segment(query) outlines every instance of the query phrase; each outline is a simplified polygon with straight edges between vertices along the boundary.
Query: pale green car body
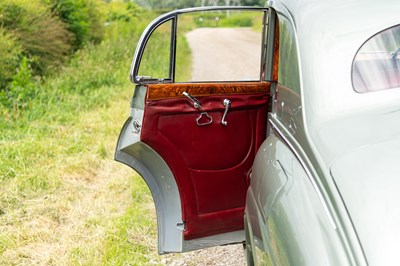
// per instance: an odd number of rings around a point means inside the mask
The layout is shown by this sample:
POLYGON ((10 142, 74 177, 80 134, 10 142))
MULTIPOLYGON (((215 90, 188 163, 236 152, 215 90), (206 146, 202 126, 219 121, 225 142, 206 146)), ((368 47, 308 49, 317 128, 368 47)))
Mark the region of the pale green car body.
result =
MULTIPOLYGON (((259 149, 253 164, 250 184, 247 194, 244 219, 245 230, 194 240, 184 240, 179 226, 182 222, 179 192, 169 167, 157 153, 141 142, 137 135, 131 133, 135 129, 131 122, 143 120, 143 95, 138 92, 133 99, 130 118, 123 129, 117 146, 116 159, 129 165, 140 173, 147 182, 152 192, 157 209, 159 232, 159 253, 182 252, 217 245, 241 242, 245 240, 248 264, 261 265, 397 265, 400 260, 396 249, 400 233, 400 209, 397 204, 400 200, 400 125, 400 89, 381 90, 376 92, 360 93, 353 88, 352 73, 353 61, 360 48, 370 38, 381 31, 400 24, 400 2, 395 0, 373 1, 340 0, 336 1, 298 0, 277 0, 266 2, 270 18, 277 18, 279 23, 280 48, 289 46, 292 52, 285 62, 279 65, 279 80, 272 87, 272 107, 268 115, 267 138, 259 149)), ((272 58, 268 58, 266 69, 267 80, 271 74, 272 58)), ((133 82, 142 83, 134 74, 135 64, 132 69, 131 78, 133 82)), ((268 31, 271 36, 278 32, 268 31)))

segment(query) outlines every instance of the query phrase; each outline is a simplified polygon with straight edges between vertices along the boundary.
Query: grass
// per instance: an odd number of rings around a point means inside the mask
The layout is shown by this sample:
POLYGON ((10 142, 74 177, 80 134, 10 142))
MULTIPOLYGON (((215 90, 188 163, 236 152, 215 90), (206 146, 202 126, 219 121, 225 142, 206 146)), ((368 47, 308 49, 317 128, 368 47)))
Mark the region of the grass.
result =
MULTIPOLYGON (((129 104, 133 89, 128 80, 128 73, 135 43, 148 20, 143 20, 134 27, 130 24, 111 25, 107 32, 108 40, 97 46, 90 45, 75 55, 67 66, 47 79, 34 84, 35 99, 11 109, 0 107, 0 265, 132 265, 165 264, 166 259, 157 255, 157 235, 155 211, 150 193, 145 183, 134 171, 113 160, 115 145, 121 128, 129 113, 129 104)), ((176 57, 180 63, 191 66, 190 53, 183 31, 179 38, 180 52, 176 57)), ((188 80, 190 67, 178 69, 177 79, 188 80)), ((149 65, 144 66, 157 73, 157 66, 149 65)), ((161 54, 154 61, 166 60, 165 54, 161 54)))
MULTIPOLYGON (((142 204, 140 207, 131 205, 127 209, 126 213, 115 222, 113 227, 106 236, 104 247, 105 252, 103 260, 103 264, 121 265, 127 262, 134 265, 138 265, 146 263, 152 260, 157 262, 158 258, 154 258, 156 243, 156 233, 154 221, 154 215, 149 215, 153 212, 147 205, 147 210, 142 204)), ((152 200, 148 194, 147 189, 136 183, 136 188, 134 198, 134 202, 150 202, 152 200)), ((137 182, 138 178, 133 181, 137 182)))
MULTIPOLYGON (((144 264, 153 256, 157 261, 156 250, 156 235, 155 216, 150 195, 144 182, 131 170, 113 161, 113 151, 120 127, 126 117, 129 104, 130 87, 122 87, 106 105, 79 112, 67 122, 63 119, 51 123, 47 121, 33 121, 34 125, 28 136, 19 136, 18 140, 8 143, 6 149, 2 149, 2 161, 7 157, 6 169, 9 173, 7 178, 1 181, 0 250, 0 264, 10 265, 15 264, 29 265, 34 264, 119 265, 123 261, 129 261, 136 265, 144 264), (137 239, 136 235, 149 237, 149 240, 137 239)), ((105 87, 102 92, 113 88, 105 87)))
MULTIPOLYGON (((17 165, 13 165, 16 175, 2 181, 1 196, 2 215, 0 217, 1 230, 0 237, 1 254, 0 264, 68 264, 72 263, 92 265, 102 263, 99 259, 106 254, 109 247, 102 242, 111 234, 132 203, 131 191, 136 190, 135 186, 146 188, 137 175, 113 161, 113 148, 124 113, 122 106, 130 100, 127 93, 121 99, 113 99, 107 107, 99 107, 83 112, 68 123, 55 122, 55 127, 43 132, 39 126, 36 133, 43 136, 23 138, 13 143, 16 150, 30 145, 29 152, 22 151, 17 165), (19 165, 31 159, 27 168, 19 165), (50 152, 43 152, 47 148, 50 152)), ((134 202, 132 208, 143 208, 143 202, 134 202)))
POLYGON ((191 17, 191 25, 195 24, 198 27, 259 27, 260 21, 261 23, 262 12, 256 11, 231 11, 223 12, 210 11, 208 12, 203 12, 200 14, 194 13, 196 14, 189 14, 185 16, 191 17))
POLYGON ((36 97, 27 103, 24 108, 10 109, 0 107, 0 221, 0 265, 141 265, 149 263, 160 264, 160 259, 156 251, 157 244, 155 211, 150 193, 146 185, 135 172, 113 160, 114 151, 119 132, 129 113, 129 103, 133 89, 127 77, 134 48, 132 44, 147 22, 143 21, 137 29, 127 30, 128 25, 116 25, 116 30, 125 34, 110 33, 110 39, 97 46, 89 46, 75 56, 67 67, 46 80, 35 84, 36 97))

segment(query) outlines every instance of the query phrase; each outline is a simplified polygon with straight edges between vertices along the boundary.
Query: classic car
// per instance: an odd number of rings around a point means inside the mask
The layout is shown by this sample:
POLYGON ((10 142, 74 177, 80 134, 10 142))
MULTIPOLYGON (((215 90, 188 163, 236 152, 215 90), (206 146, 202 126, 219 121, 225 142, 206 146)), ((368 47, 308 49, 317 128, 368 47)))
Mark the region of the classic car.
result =
MULTIPOLYGON (((206 7, 177 10, 162 15, 149 24, 138 42, 130 73, 131 81, 136 84, 130 107, 130 115, 123 127, 117 144, 115 159, 131 167, 141 175, 149 187, 155 203, 158 228, 158 250, 160 254, 183 252, 219 245, 244 243, 248 265, 394 265, 400 262, 397 243, 400 238, 400 144, 400 71, 399 67, 400 33, 399 1, 342 0, 328 1, 306 0, 275 0, 266 2, 265 7, 206 7), (215 70, 210 71, 209 77, 188 78, 181 74, 184 60, 179 54, 185 45, 185 38, 194 29, 187 23, 196 18, 198 24, 211 28, 236 12, 259 18, 257 49, 250 50, 258 59, 251 73, 212 77, 215 70), (161 71, 145 67, 153 64, 164 65, 161 71), (163 34, 168 34, 167 42, 156 39, 163 34), (167 56, 160 60, 161 49, 165 49, 167 56), (221 17, 210 21, 218 13, 221 17)), ((207 52, 201 59, 220 69, 227 67, 218 53, 207 52)), ((241 41, 237 36, 218 34, 206 38, 199 48, 206 49, 218 35, 234 45, 241 41)), ((245 52, 234 52, 237 57, 245 52)))

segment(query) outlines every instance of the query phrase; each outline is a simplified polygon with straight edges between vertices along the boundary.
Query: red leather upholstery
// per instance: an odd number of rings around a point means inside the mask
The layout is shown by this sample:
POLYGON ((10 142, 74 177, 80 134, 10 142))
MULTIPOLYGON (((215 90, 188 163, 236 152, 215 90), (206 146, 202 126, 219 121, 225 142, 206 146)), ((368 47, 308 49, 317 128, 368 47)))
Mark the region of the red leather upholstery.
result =
POLYGON ((230 231, 243 229, 243 216, 247 186, 247 175, 251 167, 257 149, 265 138, 269 92, 269 84, 265 83, 267 88, 264 92, 253 94, 237 94, 200 96, 196 98, 203 104, 201 111, 194 108, 192 103, 189 99, 182 97, 146 101, 141 139, 159 153, 169 166, 174 175, 179 188, 183 211, 182 216, 186 224, 185 239, 192 239, 230 231), (198 126, 196 120, 201 112, 206 112, 212 117, 213 121, 210 125, 198 126), (227 127, 220 124, 225 108, 222 101, 226 98, 231 101, 231 107, 226 117, 227 127))

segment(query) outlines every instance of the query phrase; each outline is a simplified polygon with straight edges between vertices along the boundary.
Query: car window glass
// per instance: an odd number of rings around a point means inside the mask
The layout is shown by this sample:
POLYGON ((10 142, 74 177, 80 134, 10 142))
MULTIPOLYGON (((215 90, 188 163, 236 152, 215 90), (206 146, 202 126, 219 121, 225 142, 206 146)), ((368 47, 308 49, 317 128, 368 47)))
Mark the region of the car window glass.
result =
POLYGON ((178 21, 175 82, 219 81, 237 81, 260 80, 261 44, 263 16, 265 12, 255 11, 234 11, 207 11, 183 14, 179 16, 178 21))
POLYGON ((357 53, 353 62, 352 69, 352 79, 354 90, 362 93, 366 92, 396 88, 400 87, 400 26, 396 26, 383 31, 377 34, 364 43, 357 53))
POLYGON ((140 64, 138 75, 147 79, 166 79, 170 78, 170 61, 171 39, 172 19, 160 25, 151 35, 146 45, 140 64), (157 62, 157 67, 153 67, 155 62, 157 62))
POLYGON ((280 37, 279 44, 280 45, 279 52, 278 80, 279 83, 289 88, 298 94, 300 94, 299 66, 298 65, 298 57, 296 45, 296 41, 294 33, 290 23, 285 17, 281 16, 279 18, 280 37))

